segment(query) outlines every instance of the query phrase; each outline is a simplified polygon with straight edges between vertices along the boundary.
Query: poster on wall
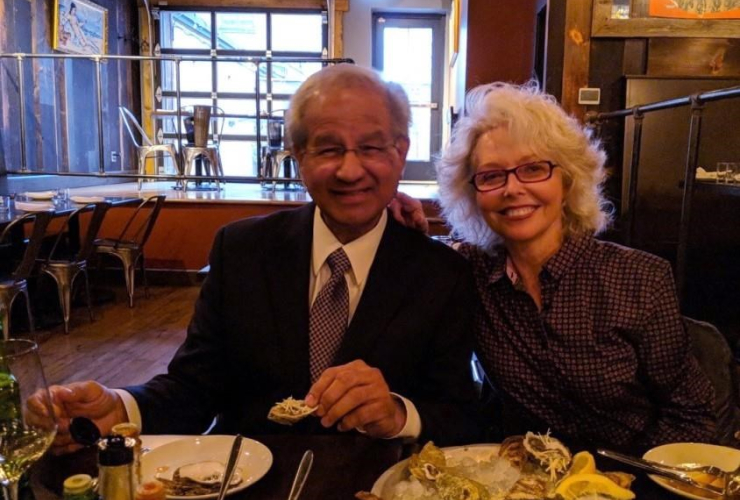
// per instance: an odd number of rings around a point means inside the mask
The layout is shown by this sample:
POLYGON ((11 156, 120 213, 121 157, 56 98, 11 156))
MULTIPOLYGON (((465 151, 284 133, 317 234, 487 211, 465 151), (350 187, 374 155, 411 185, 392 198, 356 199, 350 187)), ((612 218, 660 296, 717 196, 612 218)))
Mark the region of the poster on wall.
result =
POLYGON ((103 54, 107 53, 108 10, 87 0, 55 0, 53 39, 52 48, 59 51, 72 54, 103 54))
POLYGON ((740 19, 740 0, 650 0, 649 7, 649 15, 652 17, 659 17, 683 19, 740 19))

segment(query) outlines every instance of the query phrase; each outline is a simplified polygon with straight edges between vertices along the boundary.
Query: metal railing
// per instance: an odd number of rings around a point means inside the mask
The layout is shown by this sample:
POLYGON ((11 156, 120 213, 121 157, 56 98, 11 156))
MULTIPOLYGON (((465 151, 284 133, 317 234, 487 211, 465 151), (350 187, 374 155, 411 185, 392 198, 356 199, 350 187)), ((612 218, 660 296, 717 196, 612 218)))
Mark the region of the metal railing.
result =
POLYGON ((105 172, 105 162, 106 154, 104 142, 103 119, 103 101, 102 64, 109 60, 148 61, 157 62, 170 61, 175 64, 175 90, 177 126, 176 134, 178 145, 183 142, 180 77, 180 64, 185 61, 206 62, 239 62, 255 64, 256 68, 255 89, 257 164, 259 165, 262 146, 261 123, 263 119, 260 112, 261 97, 259 71, 260 64, 279 63, 319 63, 323 64, 354 63, 353 59, 345 58, 328 59, 324 58, 273 57, 224 56, 183 56, 171 55, 149 56, 121 55, 32 54, 24 53, 0 53, 0 59, 16 59, 17 68, 20 115, 20 141, 21 161, 20 170, 7 170, 8 174, 29 175, 36 174, 74 176, 80 177, 137 178, 168 180, 173 177, 180 180, 201 180, 208 179, 232 182, 243 182, 280 181, 285 179, 248 176, 171 176, 159 174, 151 175, 127 174, 111 174, 105 172), (95 93, 96 97, 95 108, 97 120, 98 173, 42 172, 31 171, 28 167, 26 144, 27 127, 25 116, 25 87, 23 68, 24 61, 34 59, 75 59, 91 61, 95 66, 95 93))
POLYGON ((624 243, 629 246, 634 236, 639 164, 642 141, 643 119, 647 113, 673 108, 691 106, 689 137, 684 173, 682 203, 681 207, 675 271, 678 294, 682 301, 685 297, 686 269, 689 236, 691 223, 692 203, 699 153, 703 112, 705 103, 740 97, 740 86, 694 94, 681 98, 671 99, 607 113, 588 113, 587 122, 592 125, 608 120, 629 117, 633 117, 634 122, 627 199, 622 201, 622 214, 625 220, 624 243))

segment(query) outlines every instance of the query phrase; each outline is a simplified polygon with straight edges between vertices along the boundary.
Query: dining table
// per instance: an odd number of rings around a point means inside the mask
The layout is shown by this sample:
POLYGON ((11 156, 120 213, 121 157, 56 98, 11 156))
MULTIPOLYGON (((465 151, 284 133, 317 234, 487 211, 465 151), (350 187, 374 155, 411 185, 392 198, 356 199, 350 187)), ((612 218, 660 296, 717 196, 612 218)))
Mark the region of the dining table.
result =
MULTIPOLYGON (((249 437, 267 446, 272 453, 273 463, 266 475, 247 488, 229 495, 230 500, 282 500, 287 498, 298 466, 306 449, 314 452, 314 461, 300 500, 352 500, 358 491, 371 491, 374 483, 386 470, 418 449, 418 445, 404 444, 400 439, 384 440, 373 439, 357 433, 330 435, 311 435, 289 434, 254 436, 249 437)), ((58 456, 47 455, 31 468, 31 484, 36 500, 60 500, 63 480, 72 474, 87 473, 96 476, 96 450, 93 446, 68 455, 58 456)), ((632 488, 638 500, 660 500, 680 497, 658 486, 642 472, 600 456, 596 458, 599 470, 628 472, 637 476, 632 488)))

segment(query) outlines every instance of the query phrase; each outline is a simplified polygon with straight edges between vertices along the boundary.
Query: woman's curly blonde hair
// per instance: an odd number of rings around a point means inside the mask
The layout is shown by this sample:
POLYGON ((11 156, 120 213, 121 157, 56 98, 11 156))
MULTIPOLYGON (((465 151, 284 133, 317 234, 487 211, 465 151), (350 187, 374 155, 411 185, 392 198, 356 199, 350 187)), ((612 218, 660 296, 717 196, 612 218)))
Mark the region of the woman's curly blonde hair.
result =
POLYGON ((605 178, 604 164, 606 156, 598 140, 574 118, 567 115, 552 96, 540 91, 536 82, 517 85, 499 82, 476 87, 468 93, 465 106, 465 114, 454 127, 450 144, 436 163, 436 167, 442 211, 455 236, 487 250, 491 249, 502 240, 486 223, 476 203, 476 191, 469 181, 475 170, 473 152, 480 136, 496 127, 505 127, 513 139, 541 159, 550 161, 562 167, 565 191, 563 211, 563 223, 566 236, 602 232, 611 220, 612 207, 602 193, 602 184, 605 178))

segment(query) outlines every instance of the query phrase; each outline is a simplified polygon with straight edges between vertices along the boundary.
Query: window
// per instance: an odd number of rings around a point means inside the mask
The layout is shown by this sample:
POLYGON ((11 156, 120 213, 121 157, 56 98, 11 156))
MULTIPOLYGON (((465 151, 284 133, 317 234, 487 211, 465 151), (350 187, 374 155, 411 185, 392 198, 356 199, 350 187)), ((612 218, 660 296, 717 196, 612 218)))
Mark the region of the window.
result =
MULTIPOLYGON (((260 153, 257 149, 257 94, 259 90, 260 113, 263 117, 274 114, 280 117, 291 96, 305 79, 323 66, 318 62, 281 62, 256 64, 251 62, 215 60, 211 61, 181 61, 180 66, 181 106, 208 105, 222 108, 226 117, 221 138, 221 155, 225 175, 242 176, 257 176, 260 153)), ((162 55, 266 57, 321 58, 327 44, 328 36, 325 13, 318 11, 254 10, 246 11, 198 9, 194 10, 161 10, 159 16, 159 48, 162 55)), ((166 60, 157 71, 157 94, 161 96, 156 108, 176 111, 177 82, 176 63, 166 60)), ((160 140, 174 142, 177 138, 176 119, 160 116, 157 125, 157 136, 160 140)), ((261 139, 264 147, 267 143, 267 120, 261 120, 261 139)))

